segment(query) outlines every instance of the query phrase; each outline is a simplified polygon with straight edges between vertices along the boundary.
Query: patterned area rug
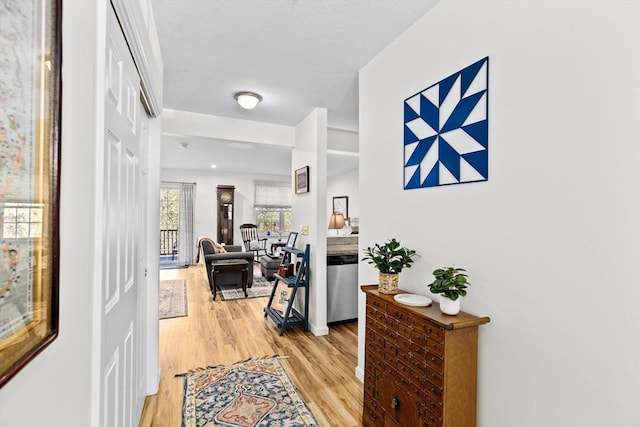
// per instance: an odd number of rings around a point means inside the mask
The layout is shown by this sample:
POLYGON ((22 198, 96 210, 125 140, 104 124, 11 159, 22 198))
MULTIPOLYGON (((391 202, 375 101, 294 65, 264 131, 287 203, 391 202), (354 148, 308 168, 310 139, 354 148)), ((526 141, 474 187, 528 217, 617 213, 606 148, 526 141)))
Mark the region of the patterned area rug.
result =
POLYGON ((174 280, 166 280, 160 281, 159 290, 159 318, 163 319, 187 316, 187 296, 186 279, 176 279, 174 280))
MULTIPOLYGON (((252 287, 247 289, 248 298, 265 297, 270 296, 273 287, 274 281, 267 281, 262 275, 259 264, 254 264, 253 275, 253 282, 252 287)), ((223 285, 221 289, 223 296, 223 300, 227 300, 244 299, 245 297, 240 285, 223 285)))
POLYGON ((252 359, 227 366, 217 366, 177 375, 184 376, 183 427, 217 426, 236 427, 273 426, 306 427, 317 426, 317 422, 276 357, 269 358, 252 359))
MULTIPOLYGON (((254 274, 253 283, 251 288, 247 288, 248 298, 267 297, 271 294, 274 282, 270 282, 260 275, 256 275, 254 274)), ((221 288, 223 300, 245 299, 245 296, 240 285, 222 285, 221 288)))

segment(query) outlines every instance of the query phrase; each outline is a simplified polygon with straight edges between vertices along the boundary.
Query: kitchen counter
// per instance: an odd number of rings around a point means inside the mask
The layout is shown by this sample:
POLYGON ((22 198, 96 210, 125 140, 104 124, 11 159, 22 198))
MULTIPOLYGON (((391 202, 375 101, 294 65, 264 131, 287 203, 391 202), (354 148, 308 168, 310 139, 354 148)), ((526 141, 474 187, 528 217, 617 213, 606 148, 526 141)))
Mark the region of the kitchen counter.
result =
POLYGON ((335 255, 354 254, 358 254, 358 235, 352 235, 350 236, 331 236, 327 237, 327 255, 335 255))

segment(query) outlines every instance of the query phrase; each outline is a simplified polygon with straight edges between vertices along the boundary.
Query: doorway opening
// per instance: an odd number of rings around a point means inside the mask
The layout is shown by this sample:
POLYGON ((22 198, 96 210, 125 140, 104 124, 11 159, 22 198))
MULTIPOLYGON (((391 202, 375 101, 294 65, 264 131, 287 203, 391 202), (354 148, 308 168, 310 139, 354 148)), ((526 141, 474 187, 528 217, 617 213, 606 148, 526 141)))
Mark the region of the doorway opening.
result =
POLYGON ((181 267, 179 260, 179 247, 180 199, 180 189, 179 185, 166 183, 162 183, 160 191, 160 268, 177 268, 181 267))

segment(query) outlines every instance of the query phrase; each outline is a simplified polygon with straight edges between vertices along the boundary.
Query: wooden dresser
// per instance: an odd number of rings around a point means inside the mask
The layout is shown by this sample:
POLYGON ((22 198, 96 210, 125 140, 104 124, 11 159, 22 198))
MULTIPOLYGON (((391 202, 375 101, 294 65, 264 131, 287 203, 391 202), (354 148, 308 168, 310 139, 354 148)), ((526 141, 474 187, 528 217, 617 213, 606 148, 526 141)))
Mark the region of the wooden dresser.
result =
POLYGON ((365 371, 363 426, 440 427, 470 427, 476 425, 476 384, 478 333, 478 326, 490 321, 489 317, 478 317, 462 312, 455 316, 448 316, 441 313, 437 302, 428 307, 413 307, 397 303, 392 296, 378 293, 376 285, 361 286, 366 295, 365 371))

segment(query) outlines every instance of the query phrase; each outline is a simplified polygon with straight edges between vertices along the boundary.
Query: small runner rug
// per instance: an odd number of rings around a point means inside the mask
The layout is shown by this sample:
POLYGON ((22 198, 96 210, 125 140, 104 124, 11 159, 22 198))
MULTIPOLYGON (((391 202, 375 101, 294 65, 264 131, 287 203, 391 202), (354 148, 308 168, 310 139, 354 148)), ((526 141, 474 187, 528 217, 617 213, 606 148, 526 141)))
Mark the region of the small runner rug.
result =
MULTIPOLYGON (((253 283, 251 288, 247 288, 247 298, 265 297, 271 294, 274 282, 269 282, 260 274, 256 275, 254 271, 253 283)), ((222 285, 221 289, 224 301, 225 300, 245 299, 245 296, 240 285, 222 285)))
POLYGON ((159 292, 159 318, 163 319, 187 316, 187 296, 186 279, 176 279, 174 280, 166 280, 160 281, 159 292))
POLYGON ((234 426, 243 427, 266 426, 282 426, 317 427, 317 422, 285 371, 277 356, 272 357, 252 359, 226 366, 215 366, 175 376, 184 376, 183 427, 216 426, 234 426))

